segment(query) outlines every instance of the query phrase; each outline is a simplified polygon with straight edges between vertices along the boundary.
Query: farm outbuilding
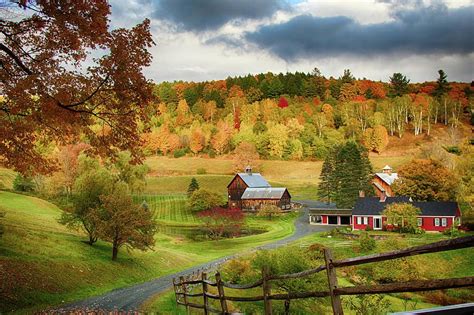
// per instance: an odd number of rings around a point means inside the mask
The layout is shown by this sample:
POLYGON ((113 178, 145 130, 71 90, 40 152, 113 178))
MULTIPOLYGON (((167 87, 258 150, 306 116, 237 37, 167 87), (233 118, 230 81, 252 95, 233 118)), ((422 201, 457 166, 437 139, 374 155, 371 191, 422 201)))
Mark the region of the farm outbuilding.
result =
POLYGON ((268 204, 277 206, 284 210, 291 210, 291 196, 286 187, 272 187, 260 173, 253 173, 251 168, 247 167, 244 173, 237 173, 227 187, 228 191, 228 207, 236 207, 248 211, 257 211, 264 205, 268 204))

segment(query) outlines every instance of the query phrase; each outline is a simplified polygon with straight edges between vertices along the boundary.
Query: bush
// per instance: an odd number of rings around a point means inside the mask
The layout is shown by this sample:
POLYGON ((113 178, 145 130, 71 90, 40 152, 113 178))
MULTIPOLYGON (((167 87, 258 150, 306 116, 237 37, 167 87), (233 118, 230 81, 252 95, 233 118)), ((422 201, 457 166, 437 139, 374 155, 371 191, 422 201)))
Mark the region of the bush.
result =
POLYGON ((456 227, 452 226, 451 227, 444 230, 443 233, 445 235, 452 237, 457 237, 461 236, 462 232, 457 229, 456 227))
POLYGON ((366 252, 374 250, 376 247, 376 241, 366 232, 365 232, 360 235, 359 240, 360 249, 364 252, 366 252))
POLYGON ((368 224, 365 228, 365 231, 369 232, 367 231, 373 231, 373 228, 369 225, 368 224))
POLYGON ((194 191, 189 199, 189 206, 192 211, 198 211, 207 210, 221 205, 224 203, 220 196, 216 193, 202 189, 194 191))
POLYGON ((24 176, 20 174, 18 174, 14 180, 13 185, 13 187, 15 191, 24 192, 30 192, 34 191, 35 187, 35 185, 32 178, 24 176))
POLYGON ((458 146, 448 146, 443 148, 449 153, 457 155, 461 155, 462 152, 458 146))
POLYGON ((207 170, 204 168, 198 168, 196 172, 198 176, 199 175, 202 175, 207 174, 207 170))
POLYGON ((175 158, 179 158, 185 156, 187 151, 187 150, 183 148, 184 149, 179 149, 174 151, 173 155, 175 158))

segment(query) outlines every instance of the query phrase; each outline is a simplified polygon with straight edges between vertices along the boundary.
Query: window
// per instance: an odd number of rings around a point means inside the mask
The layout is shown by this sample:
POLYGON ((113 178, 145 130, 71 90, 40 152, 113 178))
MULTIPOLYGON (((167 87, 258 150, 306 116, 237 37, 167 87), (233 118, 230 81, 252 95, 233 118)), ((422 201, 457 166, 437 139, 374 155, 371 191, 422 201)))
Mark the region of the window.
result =
POLYGON ((448 226, 447 225, 447 218, 442 218, 441 221, 441 225, 444 227, 448 226))
POLYGON ((417 226, 420 227, 423 225, 423 218, 417 218, 417 226))
POLYGON ((364 224, 365 225, 369 224, 368 223, 368 217, 365 217, 363 218, 364 224))
POLYGON ((358 225, 362 224, 362 218, 361 217, 357 217, 357 224, 360 224, 358 225))
POLYGON ((440 219, 438 218, 434 218, 434 224, 436 227, 440 226, 440 219))

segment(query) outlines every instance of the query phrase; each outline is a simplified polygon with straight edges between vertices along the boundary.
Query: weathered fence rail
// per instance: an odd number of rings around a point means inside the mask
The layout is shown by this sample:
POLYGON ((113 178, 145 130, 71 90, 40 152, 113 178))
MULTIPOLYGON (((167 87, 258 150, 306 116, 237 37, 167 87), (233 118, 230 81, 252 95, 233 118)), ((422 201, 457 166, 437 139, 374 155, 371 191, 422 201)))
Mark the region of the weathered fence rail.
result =
POLYGON ((193 308, 202 309, 205 314, 214 313, 229 314, 226 301, 247 302, 263 301, 265 314, 272 314, 272 300, 285 300, 285 311, 289 314, 290 301, 296 299, 330 297, 334 315, 343 314, 340 296, 347 295, 390 293, 426 291, 474 286, 474 277, 425 280, 373 285, 362 285, 351 287, 338 287, 336 268, 359 265, 430 253, 474 247, 474 236, 468 236, 389 252, 339 260, 334 260, 330 249, 324 249, 325 264, 313 269, 291 274, 279 275, 271 275, 267 267, 262 270, 262 278, 253 283, 242 285, 229 283, 222 280, 219 271, 215 275, 215 282, 208 279, 206 273, 173 279, 176 301, 177 305, 184 305, 186 309, 193 308), (271 294, 271 281, 302 278, 320 272, 326 270, 328 281, 328 291, 292 292, 271 294), (262 286, 262 296, 226 296, 224 288, 246 290, 262 286), (220 301, 221 310, 209 306, 209 299, 220 301), (192 303, 187 300, 192 297, 203 297, 203 304, 192 303), (202 285, 202 293, 190 293, 190 289, 202 285), (217 288, 217 294, 209 293, 209 286, 217 288))

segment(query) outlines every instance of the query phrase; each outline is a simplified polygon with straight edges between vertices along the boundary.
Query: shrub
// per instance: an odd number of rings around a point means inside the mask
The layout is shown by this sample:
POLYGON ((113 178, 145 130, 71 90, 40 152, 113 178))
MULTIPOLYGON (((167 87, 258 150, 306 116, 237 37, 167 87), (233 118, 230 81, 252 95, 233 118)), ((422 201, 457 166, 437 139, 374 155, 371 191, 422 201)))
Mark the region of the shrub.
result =
POLYGON ((443 233, 445 235, 452 237, 458 237, 463 233, 456 228, 457 227, 452 226, 451 227, 444 230, 443 233))
POLYGON ((15 178, 13 183, 13 187, 15 191, 26 192, 30 192, 34 191, 35 187, 35 183, 34 183, 32 178, 18 174, 17 174, 16 178, 15 178))
POLYGON ((361 234, 359 238, 359 244, 362 251, 366 252, 374 250, 376 247, 376 241, 366 232, 365 232, 361 234))
POLYGON ((389 310, 391 303, 382 295, 376 294, 374 295, 357 295, 353 297, 344 298, 343 300, 346 307, 353 311, 357 315, 371 315, 386 314, 389 310))
POLYGON ((365 231, 371 231, 374 229, 369 225, 368 224, 365 228, 365 231))
POLYGON ((204 222, 204 224, 208 232, 209 237, 213 239, 217 239, 223 237, 231 237, 239 235, 242 226, 244 221, 244 215, 241 209, 235 208, 228 209, 219 207, 216 207, 212 209, 200 212, 198 215, 204 222))
POLYGON ((203 189, 198 190, 194 191, 189 199, 189 206, 192 211, 198 211, 207 210, 221 205, 224 203, 221 198, 219 194, 203 189))
POLYGON ((199 175, 202 175, 207 174, 207 170, 204 168, 198 168, 196 172, 198 176, 199 175))
POLYGON ((184 149, 179 149, 174 151, 173 155, 175 158, 179 158, 185 156, 186 154, 186 152, 187 150, 183 148, 184 149))

